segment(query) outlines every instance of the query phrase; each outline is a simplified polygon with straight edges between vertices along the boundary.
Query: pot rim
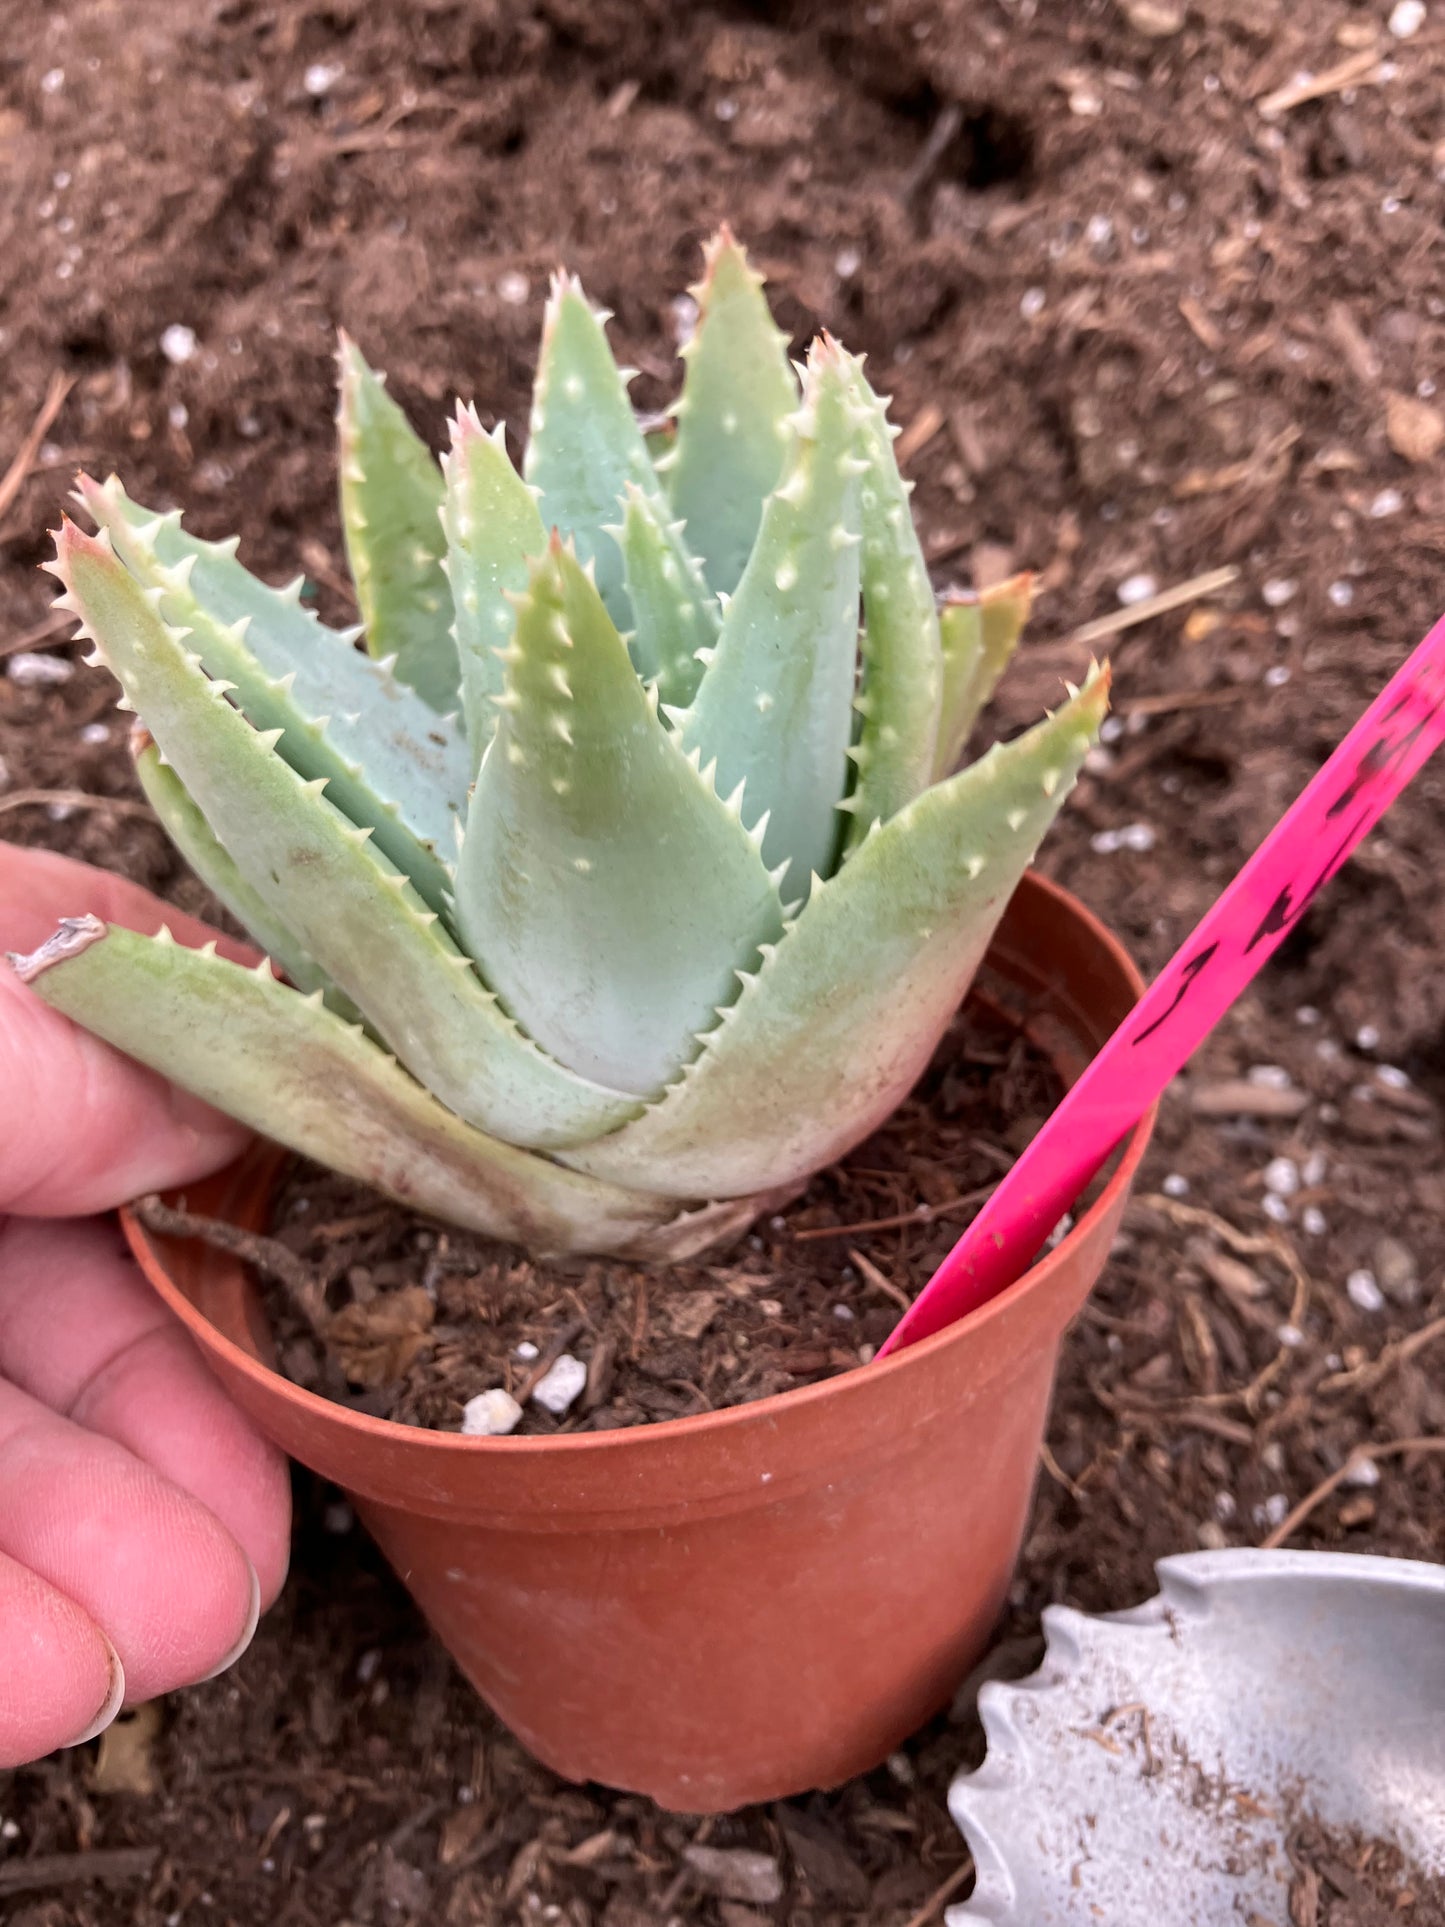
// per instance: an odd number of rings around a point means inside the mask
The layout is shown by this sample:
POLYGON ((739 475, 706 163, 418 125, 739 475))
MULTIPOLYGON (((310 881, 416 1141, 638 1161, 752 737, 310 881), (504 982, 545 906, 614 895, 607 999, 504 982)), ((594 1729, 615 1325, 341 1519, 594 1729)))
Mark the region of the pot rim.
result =
MULTIPOLYGON (((1061 1240, 1005 1291, 939 1331, 895 1353, 827 1379, 731 1407, 619 1430, 519 1437, 469 1437, 360 1413, 299 1385, 221 1332, 174 1282, 152 1236, 139 1222, 130 1203, 119 1208, 121 1228, 142 1274, 198 1342, 259 1389, 355 1437, 382 1441, 400 1437, 449 1454, 505 1453, 517 1457, 543 1458, 570 1452, 596 1455, 643 1450, 666 1451, 673 1442, 703 1433, 766 1423, 785 1406, 791 1414, 838 1394, 865 1372, 878 1382, 917 1370, 994 1319, 1009 1316, 1023 1295, 1043 1292, 1059 1273, 1072 1271, 1075 1256, 1105 1217, 1121 1205, 1149 1143, 1158 1110, 1157 1100, 1128 1134, 1114 1169, 1096 1198, 1061 1240)), ((1030 870, 1021 883, 1042 893, 1118 965, 1137 1001, 1146 985, 1134 960, 1108 926, 1065 888, 1030 870)), ((280 1150, 262 1140, 230 1168, 242 1173, 280 1150)))

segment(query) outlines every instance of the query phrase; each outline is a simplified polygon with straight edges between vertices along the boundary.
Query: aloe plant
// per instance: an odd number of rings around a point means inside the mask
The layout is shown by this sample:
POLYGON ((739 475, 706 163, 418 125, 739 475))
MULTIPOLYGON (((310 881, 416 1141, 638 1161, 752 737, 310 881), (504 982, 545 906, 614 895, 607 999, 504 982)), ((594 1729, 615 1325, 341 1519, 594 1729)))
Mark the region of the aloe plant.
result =
POLYGON ((291 586, 273 589, 240 566, 234 542, 208 543, 130 498, 116 479, 79 485, 98 536, 65 522, 53 566, 69 609, 141 720, 136 769, 156 812, 191 864, 285 975, 80 918, 17 967, 50 1005, 266 1134, 428 1211, 537 1248, 680 1258, 729 1232, 860 1140, 894 1108, 923 1067, 971 979, 1012 890, 1072 783, 1106 705, 1104 671, 1028 733, 948 773, 1023 623, 1028 585, 936 608, 884 409, 856 359, 824 335, 796 371, 747 258, 726 233, 709 246, 672 440, 654 457, 596 313, 572 278, 551 287, 522 473, 497 428, 460 407, 439 465, 348 339, 341 352, 341 514, 365 632, 325 629, 291 586))

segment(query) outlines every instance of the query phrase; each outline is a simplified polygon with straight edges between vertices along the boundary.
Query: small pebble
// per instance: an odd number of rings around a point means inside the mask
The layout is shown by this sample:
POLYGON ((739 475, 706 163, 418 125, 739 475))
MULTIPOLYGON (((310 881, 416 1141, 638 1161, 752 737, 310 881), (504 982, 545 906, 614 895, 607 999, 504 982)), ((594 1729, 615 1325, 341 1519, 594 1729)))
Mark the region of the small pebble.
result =
POLYGON ((65 81, 65 73, 63 69, 57 67, 49 70, 42 76, 40 84, 42 92, 49 94, 54 94, 63 88, 65 81))
POLYGON ((7 671, 10 680, 20 686, 53 686, 68 682, 74 674, 74 665, 67 657, 27 651, 20 651, 8 658, 7 671))
POLYGON ((1266 687, 1275 688, 1284 686, 1291 680, 1292 672, 1288 665, 1282 664, 1276 664, 1270 666, 1265 672, 1262 679, 1266 687))
POLYGON ((1385 1300, 1374 1273, 1365 1267, 1351 1271, 1346 1280, 1346 1291, 1352 1303, 1359 1309, 1367 1313, 1377 1313, 1384 1308, 1385 1300))
POLYGON ((1316 1206, 1306 1206, 1301 1215, 1301 1225, 1306 1234, 1312 1236, 1323 1236, 1327 1228, 1327 1222, 1322 1211, 1316 1206))
POLYGON ((1020 312, 1024 319, 1034 319, 1041 313, 1046 303, 1046 294, 1043 288, 1035 286, 1026 290, 1020 301, 1020 312))
POLYGON ((84 726, 79 733, 81 743, 87 746, 93 747, 105 744, 111 739, 108 725, 103 722, 94 722, 84 726))
POLYGON ((1394 1065, 1382 1064, 1375 1069, 1375 1079, 1382 1087, 1401 1092, 1410 1088, 1411 1080, 1408 1074, 1402 1069, 1394 1065))
POLYGON ((1369 512, 1372 518, 1381 519, 1397 514, 1404 507, 1404 497, 1397 488, 1388 487, 1379 491, 1372 500, 1369 512))
POLYGON ((376 1677, 382 1661, 383 1655, 380 1648, 372 1648, 364 1652, 357 1663, 356 1675, 361 1684, 368 1684, 376 1677))
POLYGON ((327 94, 345 72, 342 64, 318 62, 307 67, 303 77, 303 83, 306 93, 314 98, 320 98, 327 94))
POLYGON ((1288 1515, 1290 1508, 1288 1496, 1284 1493, 1279 1492, 1269 1495, 1262 1507, 1256 1509, 1256 1518, 1259 1523, 1267 1525, 1272 1529, 1282 1524, 1288 1515))
POLYGON ((1201 1523, 1197 1531, 1197 1541, 1204 1549, 1219 1551, 1226 1549, 1229 1543, 1228 1537, 1220 1523, 1212 1518, 1201 1523))
POLYGON ((1329 601, 1334 607, 1342 609, 1348 608, 1354 601, 1354 587, 1348 580, 1340 579, 1330 583, 1327 593, 1329 601))
POLYGON ((1223 1522, 1232 1521, 1237 1515, 1237 1502, 1234 1495, 1227 1491, 1222 1490, 1215 1495, 1214 1506, 1216 1516, 1223 1522))
POLYGON ((1267 1192, 1262 1199, 1262 1209, 1267 1218, 1278 1224, 1289 1223, 1291 1216, 1290 1207, 1284 1198, 1272 1192, 1267 1192))
POLYGON ((189 361, 195 354, 198 344, 195 330, 177 322, 166 327, 159 339, 159 346, 164 357, 173 365, 181 365, 189 361))
POLYGON ((556 1417, 562 1418, 584 1389, 587 1378, 587 1366, 572 1354, 563 1353, 548 1370, 532 1391, 532 1400, 556 1417))
POLYGON ((1286 1323, 1277 1328, 1276 1337, 1278 1344, 1286 1349, 1297 1349, 1304 1344, 1304 1335, 1300 1328, 1292 1324, 1286 1323))
POLYGON ((1393 37, 1403 40, 1411 38, 1419 32, 1427 17, 1427 9, 1423 0, 1398 0, 1388 17, 1388 30, 1393 37))
POLYGON ((1293 1196, 1300 1188, 1301 1178, 1299 1167, 1292 1158, 1281 1156, 1272 1160, 1264 1169, 1263 1182, 1267 1191, 1282 1197, 1293 1196))
POLYGON ((1295 1012, 1295 1020, 1302 1028, 1310 1028, 1317 1027, 1321 1021, 1321 1014, 1317 1008, 1309 1005, 1300 1005, 1295 1012))
POLYGON ((832 1309, 832 1314, 836 1321, 846 1323, 854 1322, 855 1314, 851 1307, 843 1303, 836 1303, 832 1309))
POLYGON ((539 1355, 539 1349, 533 1342, 524 1340, 515 1347, 513 1354, 514 1358, 522 1362, 533 1362, 539 1355))
POLYGON ((858 273, 861 263, 861 256, 858 250, 852 247, 843 247, 836 256, 834 265, 835 271, 840 280, 849 280, 858 273))
POLYGON ((1158 593, 1157 579, 1151 574, 1141 572, 1127 577, 1119 583, 1116 593, 1120 604, 1127 607, 1136 605, 1150 599, 1158 593))
POLYGON ((1085 230, 1085 238, 1091 247, 1104 247, 1113 239, 1114 227, 1111 218, 1104 214, 1094 214, 1087 223, 1085 230))
POLYGON ((1183 1174, 1171 1172, 1164 1177, 1161 1188, 1165 1195, 1174 1199, 1181 1199, 1187 1196, 1190 1190, 1190 1181, 1183 1174))
POLYGON ((1341 1483, 1346 1486, 1370 1489, 1380 1485, 1381 1475, 1377 1462, 1370 1458, 1364 1458, 1355 1463, 1345 1475, 1341 1483))
POLYGON ((1373 1024, 1366 1024, 1359 1027, 1355 1034, 1355 1045, 1361 1052, 1370 1052, 1378 1048, 1381 1038, 1380 1030, 1373 1024))
POLYGON ((495 1388, 477 1395, 467 1401, 463 1409, 460 1430, 464 1437, 491 1437, 509 1435, 521 1421, 523 1414, 521 1404, 502 1388, 495 1388))
POLYGON ((1328 1169, 1328 1161, 1324 1151, 1316 1150, 1309 1154, 1301 1168, 1301 1173, 1305 1186, 1312 1189, 1322 1183, 1328 1169))
POLYGON ((1286 1090, 1292 1088, 1292 1080, 1287 1069, 1277 1065, 1262 1064, 1251 1066, 1247 1073, 1247 1081, 1255 1087, 1276 1090, 1286 1090))
POLYGON ((1278 1473, 1284 1470, 1284 1455, 1282 1446, 1276 1439, 1266 1443, 1260 1454, 1262 1462, 1268 1470, 1278 1473))
POLYGON ((1407 1305, 1415 1303, 1419 1296, 1419 1266, 1413 1252, 1397 1238, 1386 1234, 1377 1241, 1373 1254, 1373 1268, 1378 1282, 1385 1295, 1397 1303, 1407 1305))
POLYGON ((515 270, 504 272, 499 278, 497 284, 497 293, 499 298, 509 305, 524 305, 530 294, 530 283, 525 275, 515 270))
POLYGON ((1261 593, 1266 605, 1271 608, 1280 608, 1293 599, 1298 589, 1298 583, 1295 579, 1285 578, 1273 578, 1264 582, 1261 593))

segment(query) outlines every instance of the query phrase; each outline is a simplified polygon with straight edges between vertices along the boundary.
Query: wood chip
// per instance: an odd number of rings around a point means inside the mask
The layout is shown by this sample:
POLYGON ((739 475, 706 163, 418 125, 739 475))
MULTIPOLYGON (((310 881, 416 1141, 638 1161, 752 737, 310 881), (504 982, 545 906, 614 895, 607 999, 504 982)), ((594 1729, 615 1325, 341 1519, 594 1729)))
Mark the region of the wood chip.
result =
POLYGON ((1379 56, 1371 49, 1366 49, 1318 75, 1302 75, 1267 94, 1257 102, 1258 110, 1264 118, 1272 118, 1315 100, 1340 92, 1353 85, 1370 84, 1379 79, 1379 56))
POLYGON ((894 456, 900 468, 906 468, 910 462, 936 435, 944 423, 945 418, 942 409, 931 403, 920 410, 899 436, 894 446, 894 456))
POLYGON ((1311 1100, 1307 1092, 1294 1089, 1276 1089, 1251 1083, 1244 1079, 1229 1079, 1190 1087, 1188 1095, 1189 1108, 1194 1115, 1204 1117, 1252 1117, 1278 1119, 1295 1119, 1306 1110, 1311 1100))
POLYGON ((742 1848, 728 1849, 692 1844, 684 1848, 682 1858, 709 1890, 725 1898, 765 1906, 774 1904, 782 1898, 783 1883, 778 1861, 774 1855, 742 1848))
POLYGON ((1385 398, 1387 434, 1392 450, 1414 465, 1431 462, 1445 443, 1445 415, 1421 398, 1391 391, 1385 398))

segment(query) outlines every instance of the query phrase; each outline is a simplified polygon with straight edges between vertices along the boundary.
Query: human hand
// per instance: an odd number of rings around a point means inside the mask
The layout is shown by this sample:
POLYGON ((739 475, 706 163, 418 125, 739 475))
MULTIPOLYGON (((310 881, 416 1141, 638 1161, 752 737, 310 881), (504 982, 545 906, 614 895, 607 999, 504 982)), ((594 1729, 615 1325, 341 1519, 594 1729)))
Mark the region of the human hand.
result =
MULTIPOLYGON (((95 1216, 140 1193, 188 1182, 222 1165, 244 1148, 245 1130, 88 1035, 39 1002, 0 961, 0 1642, 0 1769, 95 1736, 121 1707, 215 1674, 239 1656, 284 1579, 289 1545, 289 1487, 284 1462, 227 1400, 187 1336, 138 1275, 113 1224, 95 1216)), ((0 952, 35 949, 63 916, 88 913, 147 932, 166 922, 180 941, 196 945, 216 934, 123 879, 52 854, 0 844, 0 952)), ((222 952, 245 959, 246 948, 220 938, 222 952)))

